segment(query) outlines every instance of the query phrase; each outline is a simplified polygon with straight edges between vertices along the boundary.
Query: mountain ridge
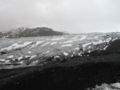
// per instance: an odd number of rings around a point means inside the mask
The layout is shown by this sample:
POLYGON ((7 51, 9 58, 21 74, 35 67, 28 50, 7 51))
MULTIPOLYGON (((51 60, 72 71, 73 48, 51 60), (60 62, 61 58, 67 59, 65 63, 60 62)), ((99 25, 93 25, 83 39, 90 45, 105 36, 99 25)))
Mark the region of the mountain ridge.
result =
POLYGON ((13 38, 26 37, 30 37, 43 36, 51 36, 60 35, 64 35, 65 33, 64 32, 56 31, 50 28, 46 27, 38 27, 34 28, 17 28, 17 29, 13 31, 3 32, 5 33, 1 32, 0 33, 0 38, 4 38, 2 37, 9 38, 13 38))

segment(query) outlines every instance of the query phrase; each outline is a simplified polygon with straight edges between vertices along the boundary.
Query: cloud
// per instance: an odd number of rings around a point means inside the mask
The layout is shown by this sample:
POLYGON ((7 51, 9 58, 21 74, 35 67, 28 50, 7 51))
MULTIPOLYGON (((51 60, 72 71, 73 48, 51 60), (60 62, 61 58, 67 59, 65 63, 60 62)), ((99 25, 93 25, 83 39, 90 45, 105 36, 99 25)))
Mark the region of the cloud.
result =
POLYGON ((19 27, 33 27, 40 26, 44 25, 52 28, 56 30, 65 31, 76 33, 85 32, 99 32, 104 31, 108 32, 113 31, 120 31, 120 10, 120 5, 119 7, 120 1, 118 0, 0 0, 0 7, 1 5, 0 12, 0 30, 8 30, 19 27))

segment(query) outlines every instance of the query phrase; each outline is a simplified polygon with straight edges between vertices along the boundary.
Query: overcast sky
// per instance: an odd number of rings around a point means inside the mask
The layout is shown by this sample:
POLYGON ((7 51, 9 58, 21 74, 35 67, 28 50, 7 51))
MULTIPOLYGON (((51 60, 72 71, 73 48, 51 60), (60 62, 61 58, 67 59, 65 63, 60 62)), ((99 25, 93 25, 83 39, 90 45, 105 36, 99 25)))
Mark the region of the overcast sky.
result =
POLYGON ((89 32, 103 32, 120 31, 120 0, 0 0, 0 31, 14 29, 14 28, 23 27, 32 27, 47 26, 52 28, 55 30, 70 32, 74 33, 89 32))

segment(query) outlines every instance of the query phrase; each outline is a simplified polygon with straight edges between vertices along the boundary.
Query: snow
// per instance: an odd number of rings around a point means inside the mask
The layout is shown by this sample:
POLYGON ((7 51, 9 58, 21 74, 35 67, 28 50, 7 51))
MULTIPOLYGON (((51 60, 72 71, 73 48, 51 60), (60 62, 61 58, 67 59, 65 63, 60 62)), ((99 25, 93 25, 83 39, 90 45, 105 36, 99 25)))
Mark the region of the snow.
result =
POLYGON ((87 50, 88 49, 89 49, 93 46, 88 46, 87 50))
POLYGON ((79 50, 81 48, 77 47, 73 50, 79 50))
POLYGON ((37 41, 36 44, 36 46, 39 45, 45 41, 37 41))
MULTIPOLYGON (((105 83, 99 86, 97 84, 96 87, 90 90, 120 90, 120 83, 107 84, 105 83)), ((89 90, 89 89, 88 88, 88 90, 89 90)))
POLYGON ((29 55, 25 55, 25 58, 29 58, 30 56, 29 55))
POLYGON ((71 47, 73 45, 71 44, 64 44, 66 45, 62 45, 62 47, 71 47))
POLYGON ((105 42, 102 40, 98 40, 100 41, 92 42, 94 45, 97 45, 103 43, 105 42))
POLYGON ((66 56, 70 55, 66 52, 64 52, 62 53, 66 56))
POLYGON ((51 42, 47 42, 41 45, 43 47, 49 44, 51 42))
POLYGON ((107 45, 102 49, 105 50, 108 48, 108 45, 107 45))
POLYGON ((57 44, 57 42, 53 42, 49 45, 53 45, 57 44))
POLYGON ((31 54, 32 52, 33 51, 28 51, 28 54, 31 54))
POLYGON ((88 53, 91 53, 91 50, 88 50, 88 53))
POLYGON ((79 56, 83 56, 82 55, 81 51, 80 53, 78 53, 79 56))
POLYGON ((20 61, 19 64, 24 64, 24 61, 20 61))
POLYGON ((46 54, 50 52, 50 51, 49 50, 44 53, 46 54))
POLYGON ((120 83, 115 83, 111 84, 112 87, 119 88, 120 90, 120 83))
POLYGON ((67 40, 69 41, 65 41, 64 43, 73 43, 73 40, 67 40))
POLYGON ((18 57, 18 61, 19 61, 24 58, 22 57, 24 56, 19 56, 21 57, 18 57))
POLYGON ((2 62, 6 60, 4 59, 0 59, 1 62, 2 60, 2 62))
POLYGON ((25 42, 22 44, 15 43, 8 47, 4 48, 3 47, 0 51, 6 51, 4 50, 9 51, 17 49, 20 49, 25 47, 31 44, 33 42, 25 42))
POLYGON ((30 64, 35 65, 39 62, 39 61, 40 60, 36 60, 30 64))
POLYGON ((87 47, 87 46, 91 44, 91 41, 90 43, 86 43, 82 45, 83 49, 87 47))
POLYGON ((60 56, 54 56, 54 58, 60 58, 60 56))
POLYGON ((8 60, 3 61, 6 63, 4 64, 7 64, 11 62, 8 60))
POLYGON ((43 43, 45 41, 35 41, 37 42, 30 47, 35 47, 43 43))
POLYGON ((52 39, 50 40, 56 41, 65 39, 65 37, 56 37, 55 39, 55 37, 52 39))
MULTIPOLYGON (((103 35, 93 35, 95 36, 85 34, 81 35, 76 35, 56 36, 48 37, 40 38, 42 37, 28 38, 23 38, 26 40, 24 40, 20 38, 19 40, 15 39, 11 39, 12 40, 8 41, 10 39, 5 39, 4 41, 1 41, 1 44, 0 49, 1 55, 0 59, 1 63, 5 63, 1 61, 5 61, 6 59, 13 58, 12 60, 15 58, 18 59, 18 62, 23 61, 24 61, 24 58, 36 59, 37 55, 34 55, 38 53, 42 55, 40 56, 44 55, 49 57, 51 55, 55 56, 61 53, 61 52, 66 56, 68 56, 70 51, 70 53, 74 53, 77 55, 82 56, 84 53, 84 51, 88 53, 90 53, 95 50, 106 50, 109 46, 109 42, 115 40, 119 38, 114 37, 114 38, 109 37, 105 39, 104 39, 103 35), (81 51, 81 52, 78 51, 82 50, 81 51), (31 48, 34 47, 36 48, 31 48), (3 55, 2 53, 3 50, 3 55), (5 51, 5 55, 4 53, 5 51), (27 55, 29 56, 26 56, 27 55)), ((20 62, 24 64, 26 62, 20 62)), ((12 61, 7 61, 10 62, 12 61)))
POLYGON ((13 58, 14 56, 15 55, 11 55, 6 58, 13 58))
POLYGON ((80 40, 81 41, 87 38, 87 35, 86 37, 85 35, 81 37, 80 40))
POLYGON ((100 37, 96 36, 93 38, 97 39, 100 37))
POLYGON ((36 55, 32 55, 30 58, 30 60, 36 58, 38 56, 36 55))
POLYGON ((110 37, 106 39, 106 42, 109 42, 113 39, 110 37))

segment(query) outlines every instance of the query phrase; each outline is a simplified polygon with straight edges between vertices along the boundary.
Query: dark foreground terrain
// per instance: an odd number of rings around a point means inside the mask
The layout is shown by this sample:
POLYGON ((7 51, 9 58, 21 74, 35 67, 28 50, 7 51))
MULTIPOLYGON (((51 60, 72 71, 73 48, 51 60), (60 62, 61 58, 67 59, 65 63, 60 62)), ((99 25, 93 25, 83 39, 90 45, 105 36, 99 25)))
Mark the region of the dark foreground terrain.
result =
POLYGON ((40 72, 39 69, 41 67, 27 68, 15 70, 7 70, 1 71, 1 75, 0 76, 1 80, 0 82, 1 86, 1 90, 5 89, 7 90, 9 89, 16 90, 20 89, 19 90, 27 89, 38 90, 85 90, 86 88, 93 87, 97 84, 99 85, 103 83, 104 82, 109 83, 113 83, 120 80, 120 64, 118 63, 91 63, 87 64, 84 64, 80 66, 72 67, 62 67, 50 68, 40 72), (6 71, 6 75, 5 73, 6 71), (38 70, 35 70, 36 69, 38 70))
POLYGON ((28 89, 37 90, 84 90, 88 88, 93 87, 96 85, 99 85, 103 83, 110 83, 119 82, 120 80, 120 47, 119 49, 120 44, 120 40, 116 40, 116 41, 111 43, 110 47, 105 51, 101 52, 95 51, 97 52, 93 52, 88 56, 76 57, 78 56, 69 59, 62 63, 58 64, 50 64, 43 67, 39 66, 28 67, 12 69, 4 69, 0 70, 0 90, 9 90, 7 89, 16 90, 24 90, 22 89, 30 90, 28 89))

